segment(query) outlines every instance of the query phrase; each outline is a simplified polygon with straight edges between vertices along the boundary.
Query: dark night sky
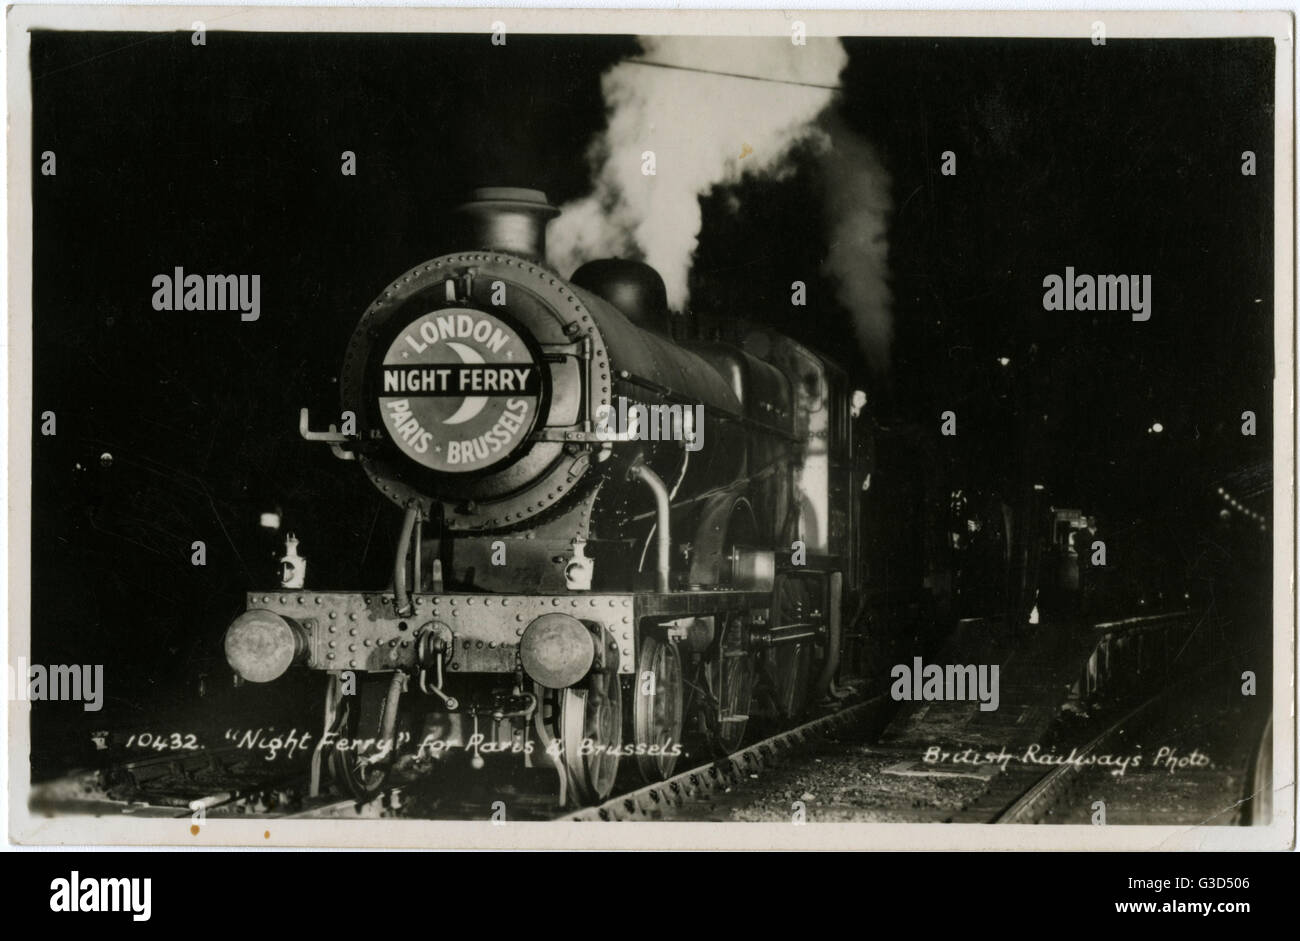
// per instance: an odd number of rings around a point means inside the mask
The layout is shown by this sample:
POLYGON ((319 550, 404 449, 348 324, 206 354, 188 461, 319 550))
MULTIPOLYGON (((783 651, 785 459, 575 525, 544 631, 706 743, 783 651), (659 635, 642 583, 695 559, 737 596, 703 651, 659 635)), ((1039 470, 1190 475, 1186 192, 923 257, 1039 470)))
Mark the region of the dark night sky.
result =
MULTIPOLYGON (((57 439, 34 438, 34 623, 81 624, 75 663, 122 642, 100 626, 133 617, 164 651, 218 653, 219 636, 246 588, 272 578, 256 512, 276 501, 305 539, 314 584, 382 583, 395 516, 357 471, 296 438, 297 408, 336 409, 334 377, 354 320, 391 277, 455 245, 445 215, 475 184, 536 186, 558 203, 587 192, 586 144, 604 125, 600 71, 637 48, 634 39, 511 37, 506 51, 485 52, 486 37, 211 34, 202 49, 181 34, 37 34, 33 40, 34 152, 57 152, 57 177, 35 177, 35 408, 59 413, 57 439), (150 306, 152 276, 178 265, 197 273, 261 273, 263 318, 247 325, 230 313, 156 313, 150 306), (191 540, 208 541, 208 568, 189 566, 191 540), (358 153, 358 176, 339 175, 340 151, 358 153), (74 577, 82 591, 72 597, 55 573, 74 577)), ((1272 40, 1135 41, 851 40, 840 105, 845 119, 878 147, 894 181, 889 260, 897 330, 892 373, 872 386, 888 417, 935 423, 947 407, 960 414, 953 455, 997 482, 1042 475, 1064 501, 1118 517, 1178 509, 1218 475, 1268 454, 1272 372, 1272 40), (1150 273, 1154 280, 1153 320, 1134 324, 1124 314, 1043 312, 1041 278, 1068 265, 1094 273, 1150 273), (1259 413, 1260 438, 1242 439, 1238 416, 1247 407, 1259 413), (958 153, 958 176, 939 175, 941 151, 958 153), (1240 175, 1241 151, 1259 154, 1258 176, 1240 175), (1144 431, 1156 419, 1168 430, 1157 439, 1144 431)), ((710 195, 691 288, 697 308, 777 323, 860 372, 846 320, 819 268, 826 245, 814 163, 801 160, 790 179, 742 183, 738 210, 710 195), (814 299, 806 317, 789 317, 789 283, 805 279, 814 299)), ((68 633, 35 631, 36 653, 57 662, 68 633)))

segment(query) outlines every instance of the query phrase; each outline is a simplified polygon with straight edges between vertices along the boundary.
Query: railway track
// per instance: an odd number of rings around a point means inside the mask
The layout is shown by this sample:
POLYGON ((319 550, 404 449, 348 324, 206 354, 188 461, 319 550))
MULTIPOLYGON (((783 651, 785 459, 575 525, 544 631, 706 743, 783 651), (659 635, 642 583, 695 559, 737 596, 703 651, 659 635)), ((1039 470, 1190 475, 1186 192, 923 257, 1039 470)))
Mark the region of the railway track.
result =
POLYGON ((246 750, 233 747, 201 748, 183 755, 171 754, 118 762, 98 771, 81 772, 35 788, 34 804, 48 809, 97 814, 126 812, 140 816, 188 817, 200 812, 207 817, 247 816, 270 819, 378 819, 399 817, 454 820, 485 819, 496 801, 504 801, 513 819, 552 820, 651 820, 687 803, 730 788, 839 729, 883 713, 888 703, 886 696, 845 702, 840 708, 773 735, 722 758, 698 766, 656 784, 623 790, 599 805, 556 813, 552 774, 536 775, 529 781, 494 778, 491 771, 468 771, 452 783, 449 793, 440 793, 448 782, 440 776, 412 775, 400 778, 369 801, 306 797, 306 768, 268 770, 258 766, 246 750))
POLYGON ((1122 715, 1076 752, 1080 763, 1060 766, 1042 777, 998 817, 998 823, 1041 824, 1107 824, 1238 825, 1266 822, 1269 818, 1268 795, 1271 774, 1254 768, 1259 742, 1240 731, 1258 727, 1252 704, 1232 689, 1207 689, 1188 680, 1151 697, 1122 715), (1088 760, 1103 753, 1142 758, 1121 774, 1088 760))
POLYGON ((724 759, 696 767, 667 779, 612 798, 598 805, 558 816, 558 820, 583 821, 615 821, 659 819, 690 802, 741 784, 775 762, 834 730, 844 728, 855 722, 863 722, 885 710, 888 699, 882 695, 854 704, 743 748, 724 759))
POLYGON ((995 822, 1002 824, 1042 824, 1053 810, 1063 803, 1075 789, 1083 774, 1084 763, 1100 754, 1102 749, 1112 743, 1134 723, 1172 695, 1175 690, 1165 690, 1134 707, 1080 748, 1071 751, 1081 762, 1062 765, 1046 773, 1027 789, 1024 794, 996 818, 995 822))
POLYGON ((371 802, 306 797, 305 768, 267 768, 245 749, 222 747, 120 762, 90 777, 84 774, 54 789, 64 800, 50 802, 81 811, 179 817, 194 815, 346 819, 395 818, 438 820, 484 820, 505 812, 511 820, 622 821, 788 818, 792 799, 820 795, 808 819, 995 823, 1089 823, 1087 809, 1103 798, 1112 822, 1145 822, 1153 804, 1173 823, 1172 809, 1205 809, 1198 821, 1221 823, 1259 818, 1261 802, 1249 803, 1259 772, 1247 773, 1256 757, 1252 742, 1236 742, 1222 731, 1257 725, 1240 695, 1200 678, 1182 679, 1134 705, 1121 705, 1118 719, 1096 713, 1084 727, 1044 719, 1032 696, 1008 708, 1007 721, 984 735, 990 744, 1008 734, 1009 762, 944 766, 921 758, 927 743, 945 742, 944 729, 964 728, 936 711, 925 726, 893 721, 911 737, 880 736, 896 705, 886 696, 845 700, 835 709, 655 784, 640 786, 628 761, 614 796, 596 805, 557 812, 554 772, 525 772, 501 762, 478 771, 452 763, 433 771, 405 768, 371 802), (1148 773, 1157 745, 1187 751, 1201 747, 1215 754, 1214 767, 1191 767, 1176 777, 1148 773), (1147 763, 1117 779, 1091 761, 1096 755, 1141 754, 1147 763), (1063 760, 1049 769, 1019 756, 1031 740, 1063 760), (834 764, 837 781, 818 772, 834 764), (819 787, 801 786, 804 779, 821 780, 819 787), (1221 800, 1229 792, 1241 799, 1221 800))
MULTIPOLYGON (((480 796, 462 800, 454 796, 438 803, 436 819, 485 819, 497 799, 506 804, 513 819, 572 821, 616 821, 661 819, 694 801, 736 786, 835 731, 884 713, 889 700, 879 695, 870 699, 853 701, 831 712, 770 736, 725 757, 695 767, 657 783, 620 792, 600 804, 556 814, 552 795, 526 791, 508 783, 500 790, 488 789, 490 800, 482 796, 483 788, 476 788, 480 796)), ((414 781, 387 789, 373 801, 363 805, 351 800, 337 800, 304 809, 290 816, 298 818, 334 818, 359 819, 425 815, 409 811, 421 803, 421 791, 427 791, 435 782, 414 781)))
POLYGON ((33 808, 93 814, 128 813, 140 816, 165 816, 184 817, 199 813, 218 816, 233 813, 264 813, 301 804, 304 778, 300 770, 261 766, 247 750, 231 746, 201 748, 115 762, 100 770, 79 772, 34 786, 32 800, 33 808))
MULTIPOLYGON (((1084 721, 1074 718, 1047 731, 1042 738, 1007 743, 1005 749, 952 743, 936 745, 952 757, 967 750, 978 755, 960 762, 924 760, 917 745, 891 745, 857 734, 824 741, 772 773, 756 776, 741 752, 715 773, 699 768, 667 783, 568 816, 564 819, 663 819, 766 822, 789 821, 795 801, 804 804, 807 822, 1230 825, 1268 820, 1266 771, 1252 770, 1258 759, 1260 736, 1239 734, 1262 726, 1253 700, 1243 698, 1233 684, 1209 683, 1203 678, 1170 686, 1134 705, 1130 703, 1084 721), (1005 750, 1007 761, 977 756, 1005 750)), ((866 718, 855 731, 867 731, 866 718)))

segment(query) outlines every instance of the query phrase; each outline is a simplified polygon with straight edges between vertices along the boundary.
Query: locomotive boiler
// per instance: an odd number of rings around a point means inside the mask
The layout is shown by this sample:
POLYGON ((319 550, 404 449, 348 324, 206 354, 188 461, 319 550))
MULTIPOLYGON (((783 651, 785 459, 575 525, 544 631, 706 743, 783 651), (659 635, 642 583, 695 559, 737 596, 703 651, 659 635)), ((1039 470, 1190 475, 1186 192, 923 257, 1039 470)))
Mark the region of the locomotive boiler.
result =
POLYGON ((466 759, 475 767, 503 751, 528 766, 554 768, 562 802, 585 803, 607 797, 624 758, 649 782, 670 776, 688 738, 722 754, 737 749, 754 717, 791 721, 816 701, 833 697, 846 639, 843 612, 859 581, 856 527, 867 452, 844 372, 772 329, 742 329, 737 343, 673 338, 662 279, 650 266, 617 258, 592 262, 565 278, 547 264, 543 231, 556 212, 536 190, 482 189, 461 209, 470 248, 424 262, 396 278, 365 310, 347 344, 340 375, 342 418, 327 431, 311 431, 305 409, 299 431, 358 467, 403 516, 390 585, 371 591, 306 588, 289 573, 276 589, 253 591, 224 638, 228 662, 247 681, 270 682, 292 667, 326 674, 325 731, 312 763, 312 794, 320 793, 325 775, 360 801, 376 795, 397 763, 466 759))

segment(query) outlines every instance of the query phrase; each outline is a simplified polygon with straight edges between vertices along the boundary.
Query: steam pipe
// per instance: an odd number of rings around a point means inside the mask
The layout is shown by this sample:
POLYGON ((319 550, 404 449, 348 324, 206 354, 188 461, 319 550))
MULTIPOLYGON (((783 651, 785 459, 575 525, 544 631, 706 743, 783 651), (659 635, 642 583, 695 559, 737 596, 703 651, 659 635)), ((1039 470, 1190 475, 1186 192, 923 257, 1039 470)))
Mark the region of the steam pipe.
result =
POLYGON ((668 490, 661 477, 639 460, 629 468, 628 478, 643 484, 650 490, 655 500, 656 508, 656 535, 657 549, 656 572, 656 590, 662 593, 669 592, 671 535, 670 530, 670 506, 668 490))
POLYGON ((419 517, 418 506, 412 505, 407 508, 398 542, 394 567, 394 583, 395 607, 399 616, 408 616, 412 613, 409 595, 407 589, 407 561, 414 529, 419 517))
POLYGON ((417 593, 422 592, 422 568, 423 519, 418 518, 413 528, 413 537, 412 584, 413 590, 417 593))
POLYGON ((389 749, 387 761, 391 762, 396 758, 397 744, 395 736, 398 710, 401 696, 405 689, 407 678, 405 674, 399 670, 393 673, 387 693, 381 735, 381 748, 385 745, 389 749))

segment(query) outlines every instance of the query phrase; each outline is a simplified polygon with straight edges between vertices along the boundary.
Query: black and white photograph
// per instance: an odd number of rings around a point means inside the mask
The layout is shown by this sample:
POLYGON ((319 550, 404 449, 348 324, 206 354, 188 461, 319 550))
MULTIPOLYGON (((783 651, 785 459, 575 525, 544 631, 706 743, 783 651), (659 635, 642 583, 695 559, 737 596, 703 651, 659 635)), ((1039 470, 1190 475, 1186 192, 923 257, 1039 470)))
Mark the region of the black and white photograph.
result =
POLYGON ((375 9, 16 7, 9 22, 9 811, 13 843, 160 846, 1279 849, 1295 846, 1294 21, 1289 14, 939 14, 375 9))

